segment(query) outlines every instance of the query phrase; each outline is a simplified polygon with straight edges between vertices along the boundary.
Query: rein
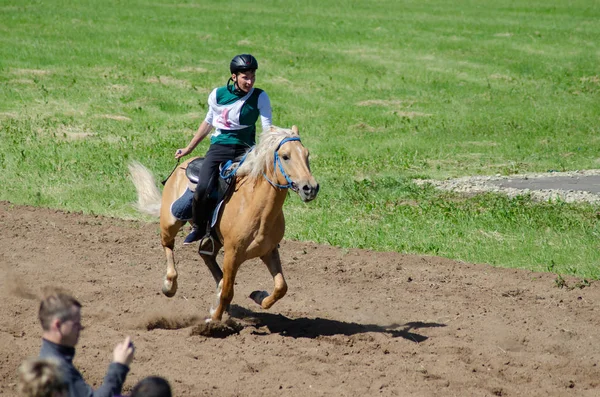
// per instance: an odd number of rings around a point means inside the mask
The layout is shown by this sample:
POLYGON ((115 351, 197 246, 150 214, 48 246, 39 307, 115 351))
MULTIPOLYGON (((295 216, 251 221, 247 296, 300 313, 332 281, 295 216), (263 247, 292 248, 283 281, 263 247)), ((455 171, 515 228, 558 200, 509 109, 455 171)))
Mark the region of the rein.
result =
POLYGON ((289 177, 285 171, 283 167, 279 156, 278 151, 284 143, 291 141, 300 141, 300 137, 290 137, 282 140, 277 147, 274 152, 274 159, 273 168, 275 172, 277 165, 280 171, 288 183, 287 185, 281 185, 274 182, 269 179, 267 175, 263 171, 263 175, 268 182, 273 186, 282 189, 291 189, 295 191, 297 188, 293 182, 289 177))
POLYGON ((231 170, 229 170, 229 169, 234 162, 232 160, 228 160, 223 166, 220 172, 220 177, 225 180, 227 180, 235 176, 237 172, 237 171, 244 162, 249 153, 253 150, 254 150, 255 146, 252 146, 244 155, 240 160, 238 165, 235 169, 231 170))

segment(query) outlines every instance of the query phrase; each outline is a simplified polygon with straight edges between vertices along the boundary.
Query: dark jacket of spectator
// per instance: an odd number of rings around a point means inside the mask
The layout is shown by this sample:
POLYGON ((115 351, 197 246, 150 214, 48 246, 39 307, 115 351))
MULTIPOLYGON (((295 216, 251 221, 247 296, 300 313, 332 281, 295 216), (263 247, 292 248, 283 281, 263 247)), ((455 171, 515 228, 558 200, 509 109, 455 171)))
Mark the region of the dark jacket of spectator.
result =
POLYGON ((120 394, 128 372, 129 368, 122 364, 114 362, 110 363, 107 373, 101 386, 95 390, 85 382, 81 374, 73 364, 73 360, 75 353, 75 348, 56 344, 42 338, 42 345, 39 356, 42 358, 53 358, 59 360, 64 379, 68 386, 69 390, 69 397, 112 397, 120 394))

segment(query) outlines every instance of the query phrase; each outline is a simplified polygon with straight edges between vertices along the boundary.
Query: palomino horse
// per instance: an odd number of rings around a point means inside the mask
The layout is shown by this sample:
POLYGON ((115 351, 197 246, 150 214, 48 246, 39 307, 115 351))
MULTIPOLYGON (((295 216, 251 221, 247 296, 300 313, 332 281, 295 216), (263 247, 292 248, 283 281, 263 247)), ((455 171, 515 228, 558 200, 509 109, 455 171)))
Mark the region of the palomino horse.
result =
MULTIPOLYGON (((286 294, 287 285, 283 275, 278 246, 284 235, 285 223, 283 208, 288 189, 295 191, 304 202, 314 200, 320 188, 310 171, 308 150, 301 143, 297 127, 289 129, 274 127, 262 133, 259 143, 248 153, 236 172, 235 191, 221 209, 222 215, 216 226, 217 239, 212 254, 206 252, 211 242, 207 240, 203 241, 199 250, 201 256, 217 284, 217 308, 211 308, 211 320, 221 320, 233 297, 235 277, 240 265, 247 260, 258 257, 265 263, 274 280, 274 291, 270 294, 264 291, 254 291, 249 297, 266 310, 286 294), (223 270, 216 261, 216 254, 224 247, 223 270)), ((138 162, 130 165, 130 172, 138 194, 138 210, 160 217, 161 241, 167 260, 167 270, 162 289, 166 296, 173 297, 177 289, 177 273, 173 253, 175 237, 185 222, 174 217, 171 212, 171 204, 183 194, 188 185, 185 170, 192 158, 177 168, 168 179, 161 194, 150 172, 138 162)))

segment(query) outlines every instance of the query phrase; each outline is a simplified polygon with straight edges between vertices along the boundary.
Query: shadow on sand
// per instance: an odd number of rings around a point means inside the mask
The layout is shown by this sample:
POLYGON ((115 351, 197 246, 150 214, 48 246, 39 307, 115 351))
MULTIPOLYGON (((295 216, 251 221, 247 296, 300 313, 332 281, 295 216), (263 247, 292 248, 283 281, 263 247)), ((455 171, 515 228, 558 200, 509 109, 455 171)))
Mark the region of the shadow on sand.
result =
POLYGON ((301 318, 291 319, 282 315, 262 312, 254 312, 250 310, 233 304, 230 309, 230 316, 241 321, 246 325, 256 327, 259 334, 262 327, 266 327, 270 333, 274 333, 295 338, 315 338, 321 336, 346 335, 347 336, 370 332, 385 333, 395 337, 400 337, 417 343, 425 341, 429 337, 411 331, 423 328, 443 327, 447 325, 438 323, 410 322, 403 324, 392 324, 388 326, 384 326, 373 324, 362 324, 339 321, 321 318, 301 318))

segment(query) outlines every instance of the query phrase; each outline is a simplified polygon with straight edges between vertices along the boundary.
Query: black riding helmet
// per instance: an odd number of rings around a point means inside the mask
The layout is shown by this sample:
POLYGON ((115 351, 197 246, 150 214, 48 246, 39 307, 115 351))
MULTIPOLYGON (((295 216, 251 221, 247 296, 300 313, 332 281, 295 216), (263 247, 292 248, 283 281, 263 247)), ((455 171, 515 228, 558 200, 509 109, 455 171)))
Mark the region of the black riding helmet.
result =
POLYGON ((255 57, 249 54, 241 54, 235 56, 230 63, 230 70, 232 74, 236 74, 240 72, 244 72, 250 70, 254 70, 258 69, 258 63, 255 57))

